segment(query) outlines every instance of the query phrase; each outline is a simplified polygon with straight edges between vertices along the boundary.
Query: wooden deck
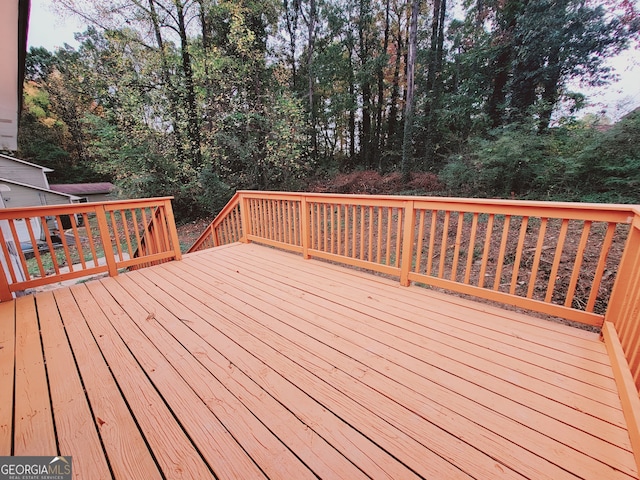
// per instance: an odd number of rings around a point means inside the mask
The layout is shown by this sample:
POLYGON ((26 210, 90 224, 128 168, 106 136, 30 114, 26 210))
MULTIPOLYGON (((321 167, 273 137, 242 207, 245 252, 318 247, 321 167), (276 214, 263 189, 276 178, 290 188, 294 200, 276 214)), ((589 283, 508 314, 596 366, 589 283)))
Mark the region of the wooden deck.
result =
POLYGON ((0 455, 72 455, 76 479, 332 478, 447 479, 463 478, 598 479, 639 478, 608 357, 596 334, 413 286, 401 287, 397 282, 253 244, 234 244, 191 254, 177 261, 0 304, 0 455))

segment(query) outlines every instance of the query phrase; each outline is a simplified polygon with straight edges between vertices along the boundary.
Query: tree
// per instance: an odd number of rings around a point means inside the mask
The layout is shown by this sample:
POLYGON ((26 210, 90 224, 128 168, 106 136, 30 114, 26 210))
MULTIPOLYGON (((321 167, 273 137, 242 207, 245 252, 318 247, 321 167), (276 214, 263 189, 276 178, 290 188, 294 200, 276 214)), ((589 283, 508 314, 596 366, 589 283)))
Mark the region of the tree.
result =
POLYGON ((420 6, 420 0, 413 0, 411 8, 411 19, 408 46, 407 73, 407 90, 404 120, 404 127, 402 155, 402 173, 404 181, 408 181, 413 167, 412 154, 412 141, 414 106, 414 89, 415 85, 414 81, 415 73, 416 49, 417 45, 417 29, 418 13, 420 6))
POLYGON ((469 10, 467 22, 477 27, 469 30, 470 39, 489 61, 491 69, 487 84, 491 86, 486 97, 486 111, 493 127, 536 118, 539 130, 544 131, 548 127, 552 112, 563 95, 569 94, 566 87, 569 80, 577 78, 589 85, 604 84, 612 79, 610 68, 605 65, 605 59, 627 47, 630 39, 637 38, 639 25, 637 19, 625 19, 622 15, 609 14, 603 6, 580 0, 542 0, 538 1, 518 0, 507 2, 492 1, 480 2, 469 10))

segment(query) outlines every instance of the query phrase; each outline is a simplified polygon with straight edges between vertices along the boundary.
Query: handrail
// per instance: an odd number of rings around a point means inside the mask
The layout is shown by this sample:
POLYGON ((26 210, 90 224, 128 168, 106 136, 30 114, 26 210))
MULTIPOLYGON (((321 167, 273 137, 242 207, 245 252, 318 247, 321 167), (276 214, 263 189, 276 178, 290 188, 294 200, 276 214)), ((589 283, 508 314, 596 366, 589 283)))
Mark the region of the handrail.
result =
MULTIPOLYGON (((167 230, 167 224, 164 220, 167 214, 173 214, 170 212, 166 212, 163 206, 157 206, 146 226, 145 231, 133 255, 134 258, 140 258, 154 253, 159 250, 165 249, 169 236, 175 234, 175 239, 172 239, 176 245, 180 245, 177 236, 177 231, 174 229, 169 232, 167 230)), ((144 264, 133 265, 128 269, 132 270, 167 262, 172 260, 170 258, 153 262, 148 262, 144 264)), ((179 248, 175 260, 181 260, 181 253, 179 248)), ((175 224, 175 219, 170 219, 171 223, 175 224)))
POLYGON ((235 242, 241 240, 240 226, 234 223, 228 225, 225 223, 231 223, 230 218, 232 214, 239 206, 240 193, 237 191, 208 227, 193 244, 187 252, 191 252, 214 247, 222 244, 235 242), (226 234, 223 239, 221 244, 220 236, 226 234), (225 224, 224 228, 220 228, 221 224, 225 224), (236 227, 230 229, 231 226, 236 227))
POLYGON ((181 257, 176 227, 171 206, 171 197, 158 198, 5 209, 0 210, 0 247, 2 263, 0 267, 0 301, 10 300, 15 292, 56 282, 103 273, 116 276, 119 269, 144 266, 181 257), (63 216, 71 226, 65 231, 55 232, 63 226, 63 216), (133 253, 139 249, 141 253, 136 257, 133 253), (155 228, 147 229, 152 224, 155 228))
POLYGON ((576 203, 430 197, 350 195, 283 192, 238 191, 189 252, 238 241, 254 241, 301 253, 306 257, 318 257, 399 277, 402 284, 407 285, 412 281, 476 296, 591 325, 601 326, 625 237, 636 214, 635 206, 576 203))
POLYGON ((634 217, 617 274, 616 282, 611 295, 610 305, 604 318, 615 326, 621 345, 631 370, 636 387, 640 390, 640 209, 636 209, 634 217))

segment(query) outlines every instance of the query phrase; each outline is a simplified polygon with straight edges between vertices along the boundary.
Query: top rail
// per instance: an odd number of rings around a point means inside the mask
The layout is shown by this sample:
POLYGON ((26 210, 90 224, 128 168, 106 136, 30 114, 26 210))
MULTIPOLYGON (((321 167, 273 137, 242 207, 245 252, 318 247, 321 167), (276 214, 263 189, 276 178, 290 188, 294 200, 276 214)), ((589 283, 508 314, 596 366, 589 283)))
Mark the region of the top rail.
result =
POLYGON ((121 268, 138 268, 173 259, 180 259, 181 255, 171 204, 172 197, 157 198, 7 209, 0 210, 0 244, 2 263, 0 271, 0 301, 10 300, 15 292, 56 282, 103 273, 115 276, 121 268))
POLYGON ((213 221, 194 243, 190 248, 189 252, 210 248, 224 244, 240 241, 241 235, 240 225, 233 222, 235 218, 240 218, 235 214, 239 206, 240 193, 236 192, 226 205, 220 212, 213 221), (231 223, 235 228, 229 229, 231 223))

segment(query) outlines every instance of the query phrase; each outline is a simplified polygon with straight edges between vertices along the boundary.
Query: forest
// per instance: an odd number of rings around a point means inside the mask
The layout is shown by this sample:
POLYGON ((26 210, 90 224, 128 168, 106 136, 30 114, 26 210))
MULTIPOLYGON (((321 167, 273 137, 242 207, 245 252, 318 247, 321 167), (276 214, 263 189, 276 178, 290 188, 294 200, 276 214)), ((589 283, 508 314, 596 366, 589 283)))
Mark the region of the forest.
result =
POLYGON ((401 175, 405 193, 554 200, 640 203, 640 109, 636 109, 614 124, 597 115, 578 116, 589 99, 575 88, 610 84, 616 79, 606 60, 626 49, 639 47, 640 15, 633 0, 243 0, 55 0, 63 15, 78 15, 89 27, 76 36, 80 46, 56 49, 32 48, 28 51, 18 156, 53 169, 52 184, 112 180, 123 197, 172 196, 179 219, 195 218, 218 211, 236 189, 301 190, 344 172, 365 171, 401 175), (434 179, 417 188, 409 182, 418 173, 434 179))

